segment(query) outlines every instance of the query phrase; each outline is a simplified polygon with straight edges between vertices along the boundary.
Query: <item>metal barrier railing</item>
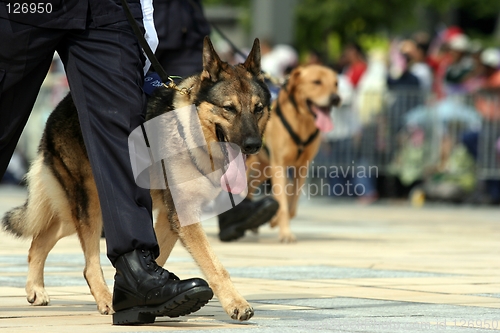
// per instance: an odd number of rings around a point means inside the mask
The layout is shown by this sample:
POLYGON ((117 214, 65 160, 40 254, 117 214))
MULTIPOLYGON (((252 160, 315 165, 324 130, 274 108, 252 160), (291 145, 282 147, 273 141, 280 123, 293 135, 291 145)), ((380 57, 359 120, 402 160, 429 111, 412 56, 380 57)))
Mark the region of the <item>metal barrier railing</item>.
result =
POLYGON ((317 171, 319 167, 377 166, 379 174, 391 174, 405 178, 417 180, 430 176, 434 173, 453 172, 453 168, 459 169, 468 163, 466 151, 473 162, 475 176, 478 180, 491 179, 500 179, 500 91, 448 96, 446 99, 437 100, 432 96, 410 91, 402 91, 371 94, 365 93, 356 99, 355 105, 345 105, 332 111, 334 121, 340 119, 340 123, 336 123, 334 131, 324 136, 322 146, 310 169, 310 177, 320 177, 317 171))

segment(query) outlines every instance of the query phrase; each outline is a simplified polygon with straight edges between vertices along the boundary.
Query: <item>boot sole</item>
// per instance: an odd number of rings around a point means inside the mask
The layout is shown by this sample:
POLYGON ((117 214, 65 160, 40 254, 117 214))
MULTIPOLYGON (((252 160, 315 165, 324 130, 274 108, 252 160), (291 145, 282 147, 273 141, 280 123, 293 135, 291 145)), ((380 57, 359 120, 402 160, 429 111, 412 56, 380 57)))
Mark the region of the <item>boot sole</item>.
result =
POLYGON ((257 213, 238 223, 232 225, 220 231, 219 235, 219 239, 224 242, 232 241, 240 238, 244 236, 246 230, 254 229, 259 227, 270 220, 276 213, 279 208, 279 203, 275 201, 270 201, 268 205, 260 209, 257 213))
POLYGON ((184 316, 197 311, 207 304, 209 300, 213 298, 213 291, 208 287, 195 287, 181 294, 158 306, 142 306, 120 311, 113 314, 113 325, 124 325, 147 324, 155 322, 156 317, 161 316, 175 317, 184 316))

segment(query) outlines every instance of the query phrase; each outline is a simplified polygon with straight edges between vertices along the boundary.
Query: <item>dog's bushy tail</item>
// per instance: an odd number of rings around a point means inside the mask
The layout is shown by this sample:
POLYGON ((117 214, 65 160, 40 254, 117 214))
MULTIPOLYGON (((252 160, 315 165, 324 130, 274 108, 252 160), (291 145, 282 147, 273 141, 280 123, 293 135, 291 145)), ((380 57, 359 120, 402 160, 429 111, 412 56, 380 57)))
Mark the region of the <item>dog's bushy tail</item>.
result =
POLYGON ((27 175, 28 191, 28 197, 26 201, 23 205, 13 208, 4 215, 2 219, 2 226, 4 230, 18 237, 30 237, 38 234, 47 227, 49 222, 53 216, 53 211, 46 193, 44 177, 44 170, 43 159, 40 155, 32 165, 27 175))
POLYGON ((25 228, 26 224, 26 210, 29 202, 26 202, 21 206, 14 208, 6 213, 3 217, 2 221, 3 229, 8 232, 9 232, 18 237, 24 237, 28 236, 25 228))

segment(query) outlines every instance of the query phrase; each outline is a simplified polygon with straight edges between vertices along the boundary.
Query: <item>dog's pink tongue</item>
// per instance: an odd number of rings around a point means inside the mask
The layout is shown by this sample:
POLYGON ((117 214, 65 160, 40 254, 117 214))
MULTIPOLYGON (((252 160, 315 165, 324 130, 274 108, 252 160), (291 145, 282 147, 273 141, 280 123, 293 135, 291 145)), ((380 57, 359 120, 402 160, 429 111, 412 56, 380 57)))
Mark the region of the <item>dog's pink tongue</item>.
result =
POLYGON ((329 114, 322 111, 320 108, 313 106, 316 116, 316 118, 315 123, 318 129, 323 132, 328 132, 332 130, 334 128, 333 123, 329 114))
POLYGON ((228 145, 227 149, 228 153, 229 161, 226 172, 222 175, 220 180, 221 184, 221 188, 226 191, 234 194, 238 194, 242 192, 247 188, 246 169, 245 161, 244 156, 239 149, 237 150, 228 145))

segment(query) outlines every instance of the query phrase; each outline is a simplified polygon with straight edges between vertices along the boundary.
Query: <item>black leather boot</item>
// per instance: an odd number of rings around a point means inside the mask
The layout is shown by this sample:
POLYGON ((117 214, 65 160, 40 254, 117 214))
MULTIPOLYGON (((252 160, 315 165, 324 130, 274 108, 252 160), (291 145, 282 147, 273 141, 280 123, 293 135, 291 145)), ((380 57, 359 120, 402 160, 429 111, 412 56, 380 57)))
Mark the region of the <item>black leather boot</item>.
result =
POLYGON ((213 297, 213 293, 207 282, 199 278, 180 280, 176 275, 165 270, 157 265, 151 252, 146 250, 135 250, 119 257, 115 264, 116 271, 113 295, 113 321, 113 325, 153 323, 157 316, 179 317, 197 311, 206 304, 213 297))
POLYGON ((253 201, 245 199, 238 205, 231 209, 219 215, 219 237, 221 241, 230 241, 235 240, 244 236, 246 230, 255 229, 267 222, 275 215, 279 207, 279 203, 272 197, 266 197, 258 201, 253 201))

